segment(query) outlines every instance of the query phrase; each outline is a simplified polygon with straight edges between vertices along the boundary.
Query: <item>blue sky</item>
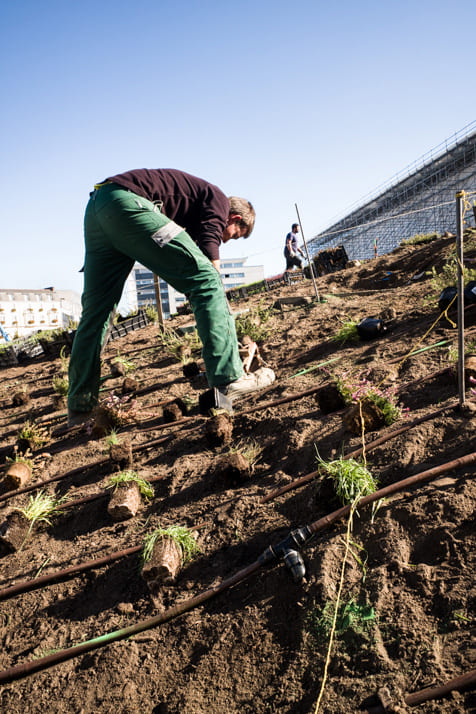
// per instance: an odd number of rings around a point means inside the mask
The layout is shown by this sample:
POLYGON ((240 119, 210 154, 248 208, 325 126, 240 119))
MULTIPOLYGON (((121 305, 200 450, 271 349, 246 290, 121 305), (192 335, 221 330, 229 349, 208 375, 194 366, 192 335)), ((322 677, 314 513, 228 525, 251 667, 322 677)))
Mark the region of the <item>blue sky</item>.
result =
POLYGON ((223 247, 222 258, 249 256, 249 264, 263 264, 267 276, 284 270, 283 240, 299 209, 305 237, 309 239, 360 198, 476 119, 474 81, 476 6, 470 2, 459 8, 441 0, 407 0, 323 2, 319 0, 258 0, 230 3, 214 0, 134 1, 70 2, 66 0, 4 1, 0 9, 0 52, 2 84, 0 192, 2 196, 2 288, 40 288, 49 286, 81 292, 83 248, 82 219, 91 186, 108 175, 135 168, 177 168, 200 176, 220 186, 225 193, 247 197, 258 211, 252 238, 223 247))

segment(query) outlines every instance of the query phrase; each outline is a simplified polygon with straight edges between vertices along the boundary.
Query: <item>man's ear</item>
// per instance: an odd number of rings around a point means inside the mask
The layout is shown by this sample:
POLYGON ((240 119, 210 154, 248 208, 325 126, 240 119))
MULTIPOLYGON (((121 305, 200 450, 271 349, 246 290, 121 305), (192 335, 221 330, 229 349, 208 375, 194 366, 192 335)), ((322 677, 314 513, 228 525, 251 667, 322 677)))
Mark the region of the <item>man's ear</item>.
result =
POLYGON ((242 220, 242 216, 241 216, 238 214, 229 214, 227 225, 229 225, 232 223, 240 223, 242 220))

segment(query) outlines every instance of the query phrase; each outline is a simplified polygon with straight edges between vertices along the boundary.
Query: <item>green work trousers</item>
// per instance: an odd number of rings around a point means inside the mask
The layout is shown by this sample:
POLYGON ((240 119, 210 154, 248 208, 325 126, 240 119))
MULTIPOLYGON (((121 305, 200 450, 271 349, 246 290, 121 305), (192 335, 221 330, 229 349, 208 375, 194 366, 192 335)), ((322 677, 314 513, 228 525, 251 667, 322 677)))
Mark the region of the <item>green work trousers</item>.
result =
POLYGON ((74 339, 69 368, 68 408, 77 411, 88 411, 97 404, 100 381, 100 353, 110 313, 120 300, 124 284, 135 262, 139 262, 180 292, 187 295, 195 316, 198 333, 203 345, 203 355, 209 386, 218 386, 230 383, 243 375, 243 368, 239 353, 234 320, 230 312, 220 277, 212 263, 201 251, 187 233, 171 221, 151 202, 113 183, 106 183, 92 193, 86 209, 84 225, 85 241, 84 290, 82 296, 82 316, 74 339), (167 242, 163 241, 164 231, 167 242))

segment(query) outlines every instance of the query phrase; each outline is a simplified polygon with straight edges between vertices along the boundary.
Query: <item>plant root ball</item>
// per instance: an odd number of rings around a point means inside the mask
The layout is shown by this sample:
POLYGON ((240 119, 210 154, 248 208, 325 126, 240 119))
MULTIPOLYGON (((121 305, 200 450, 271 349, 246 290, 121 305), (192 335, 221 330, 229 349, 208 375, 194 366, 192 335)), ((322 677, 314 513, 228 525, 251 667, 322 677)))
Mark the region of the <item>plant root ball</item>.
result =
POLYGON ((125 376, 127 371, 126 368, 125 364, 121 362, 112 362, 110 365, 110 370, 112 375, 117 377, 120 376, 125 376))
POLYGON ((27 537, 30 526, 30 521, 20 512, 15 511, 9 514, 6 519, 0 526, 0 552, 6 554, 18 551, 27 537))
POLYGON ((157 541, 154 546, 150 560, 144 564, 142 571, 142 576, 147 583, 149 588, 152 593, 157 592, 163 584, 171 583, 175 581, 182 565, 182 552, 180 546, 176 544, 174 540, 166 536, 157 541))
POLYGON ((212 446, 219 446, 231 442, 233 430, 233 420, 231 415, 226 412, 222 412, 212 417, 207 420, 205 428, 205 432, 208 443, 212 446))
POLYGON ((98 439, 104 437, 117 427, 116 426, 113 415, 109 410, 100 406, 95 407, 93 414, 94 416, 94 422, 92 428, 91 434, 93 438, 98 439))
POLYGON ((165 422, 168 423, 180 420, 183 416, 182 410, 180 406, 177 402, 173 402, 173 403, 166 405, 163 410, 163 417, 165 422))
POLYGON ((1 482, 6 491, 15 490, 24 486, 30 481, 32 474, 32 469, 27 463, 21 462, 15 462, 8 467, 5 473, 4 479, 1 482))
POLYGON ((126 520, 135 516, 139 510, 142 502, 139 488, 137 483, 132 482, 130 483, 120 484, 113 492, 110 499, 107 510, 113 520, 118 521, 126 520))
POLYGON ((385 418, 381 409, 375 404, 367 399, 363 399, 361 405, 357 404, 350 409, 348 413, 344 415, 344 422, 351 433, 358 435, 362 433, 362 419, 364 424, 364 431, 367 432, 375 431, 385 426, 385 418))
POLYGON ((120 468, 124 470, 131 467, 133 462, 132 455, 132 446, 130 441, 125 441, 119 444, 111 444, 109 451, 109 455, 111 460, 112 461, 120 466, 120 468))
POLYGON ((12 406, 20 406, 29 404, 31 400, 30 395, 23 391, 19 391, 14 394, 12 398, 12 406))
POLYGON ((130 377, 125 377, 122 384, 121 390, 123 394, 133 394, 137 392, 139 387, 137 380, 130 377))
POLYGON ((187 363, 183 367, 183 375, 187 378, 191 378, 196 376, 201 372, 199 364, 195 361, 187 363))
POLYGON ((465 373, 465 381, 467 387, 473 387, 476 385, 470 379, 476 380, 476 354, 470 354, 466 356, 464 363, 465 373))
POLYGON ((325 415, 341 409, 345 407, 345 402, 340 392, 335 384, 329 384, 324 387, 317 393, 316 398, 320 409, 325 415))
POLYGON ((234 485, 239 485, 247 481, 251 478, 251 466, 245 457, 240 452, 236 452, 221 457, 217 462, 214 471, 215 477, 221 481, 222 480, 228 481, 234 485))

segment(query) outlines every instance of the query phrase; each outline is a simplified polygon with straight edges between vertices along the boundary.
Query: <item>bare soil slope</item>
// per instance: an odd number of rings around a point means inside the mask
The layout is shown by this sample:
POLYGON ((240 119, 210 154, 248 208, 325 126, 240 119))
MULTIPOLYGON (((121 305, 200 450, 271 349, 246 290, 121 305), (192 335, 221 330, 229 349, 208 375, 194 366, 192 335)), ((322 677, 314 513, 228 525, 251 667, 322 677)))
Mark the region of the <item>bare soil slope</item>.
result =
MULTIPOLYGON (((449 348, 457 344, 456 330, 445 318, 433 325, 439 313, 428 278, 421 273, 443 264, 453 241, 442 238, 427 245, 400 248, 389 255, 317 279, 321 302, 314 301, 312 281, 307 280, 232 304, 233 310, 262 310, 287 297, 309 297, 306 305, 277 305, 264 325, 270 332, 261 345, 262 356, 277 373, 277 381, 266 393, 236 403, 231 443, 213 446, 207 433, 207 419, 194 412, 177 423, 164 421, 162 401, 178 397, 196 399, 207 387, 200 378, 185 379, 181 365, 157 342, 158 327, 150 325, 107 345, 103 375, 110 375, 109 361, 119 353, 135 363, 139 387, 135 419, 118 430, 120 438, 132 440, 134 471, 154 481, 154 496, 133 519, 115 523, 108 514, 106 495, 68 508, 50 522, 34 528, 20 551, 0 556, 0 672, 150 618, 219 585, 254 562, 271 545, 279 544, 291 530, 314 522, 341 507, 330 480, 315 476, 294 485, 295 480, 317 471, 316 448, 323 459, 333 459, 363 447, 362 435, 349 432, 343 410, 324 415, 316 393, 285 400, 329 382, 331 375, 363 377, 382 389, 395 388, 404 412, 398 423, 365 433, 365 461, 381 487, 476 451, 475 410, 468 387, 466 407, 458 408, 458 384, 449 348), (196 529, 200 554, 184 567, 177 579, 153 597, 140 574, 138 553, 7 599, 4 588, 141 544, 147 532, 176 524, 196 529), (358 322, 365 317, 383 317, 388 332, 372 341, 340 345, 330 339, 349 317, 358 322), (256 443, 260 453, 249 480, 237 481, 219 463, 230 449, 256 443), (420 423, 377 446, 373 442, 421 418, 420 423), (441 344, 408 358, 409 349, 441 344), (146 445, 168 435, 167 441, 146 445)), ((199 606, 167 622, 0 687, 0 710, 12 714, 28 712, 216 714, 313 713, 323 678, 332 615, 344 557, 347 523, 345 518, 318 532, 301 550, 306 570, 305 580, 295 583, 282 560, 266 565, 199 606)), ((363 507, 355 514, 341 597, 346 609, 338 623, 320 712, 337 714, 368 709, 377 690, 387 687, 398 712, 409 711, 403 702, 406 694, 456 678, 475 667, 474 624, 476 615, 474 506, 476 498, 474 464, 453 469, 432 480, 387 498, 372 518, 372 508, 363 507)), ((62 418, 54 418, 52 376, 59 373, 60 359, 42 359, 0 372, 2 462, 17 441, 17 432, 27 419, 42 419, 53 433, 47 446, 35 452, 34 484, 67 474, 43 486, 45 491, 69 501, 99 494, 119 467, 108 458, 104 438, 93 438, 83 430, 61 434, 62 418), (11 396, 23 386, 30 394, 31 404, 13 407, 11 396)), ((474 691, 419 705, 414 711, 450 713, 476 711, 474 691)), ((32 493, 0 495, 0 523, 13 508, 27 505, 32 493)), ((105 379, 103 396, 121 393, 122 378, 105 379)), ((468 342, 474 329, 475 310, 466 310, 468 342)), ((170 322, 175 329, 192 321, 184 315, 170 322)))

